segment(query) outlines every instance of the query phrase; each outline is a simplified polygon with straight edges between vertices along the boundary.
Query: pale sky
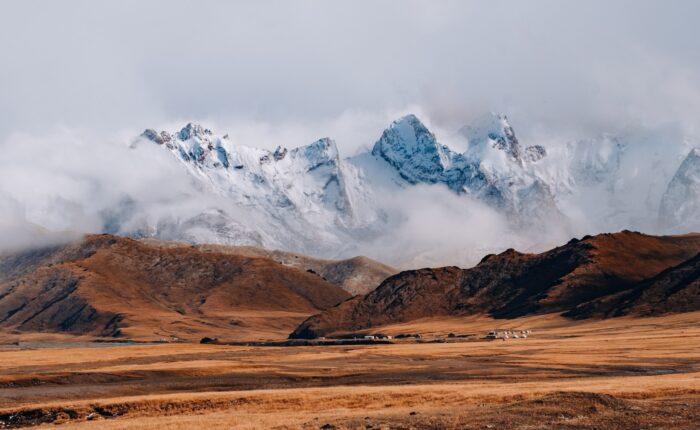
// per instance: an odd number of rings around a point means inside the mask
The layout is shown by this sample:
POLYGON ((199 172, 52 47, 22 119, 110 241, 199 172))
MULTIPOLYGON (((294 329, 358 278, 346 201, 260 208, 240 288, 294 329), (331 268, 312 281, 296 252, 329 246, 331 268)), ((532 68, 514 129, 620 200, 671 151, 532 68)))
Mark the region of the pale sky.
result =
MULTIPOLYGON (((625 186, 611 201, 598 192, 571 195, 566 206, 580 231, 589 233, 627 228, 644 228, 656 220, 659 196, 700 133, 700 1, 491 0, 475 1, 182 1, 166 0, 72 1, 4 0, 0 2, 0 200, 0 245, 22 244, 35 237, 38 225, 51 231, 101 231, 104 211, 129 196, 142 203, 145 213, 152 217, 176 207, 185 212, 207 206, 202 200, 180 201, 191 186, 172 157, 149 146, 133 152, 127 145, 146 128, 177 130, 188 122, 199 122, 221 135, 229 133, 232 143, 269 148, 302 146, 324 136, 334 138, 343 157, 371 147, 391 121, 408 112, 416 113, 443 143, 454 146, 451 136, 470 120, 491 110, 507 114, 523 145, 544 144, 552 161, 572 140, 627 135, 634 148, 626 149, 627 164, 616 173, 625 186), (607 216, 623 205, 641 218, 612 224, 607 216)), ((436 226, 454 225, 454 245, 459 249, 488 244, 503 232, 489 215, 470 222, 461 206, 450 212, 448 199, 439 206, 430 197, 418 200, 418 208, 440 207, 440 222, 433 213, 405 209, 412 215, 430 216, 436 226)), ((447 254, 446 239, 425 228, 421 217, 403 225, 412 231, 415 248, 432 250, 436 236, 447 254)))
POLYGON ((40 133, 58 126, 113 132, 192 120, 207 120, 230 124, 248 120, 271 127, 313 128, 299 140, 337 130, 342 148, 344 128, 325 126, 340 117, 354 118, 418 108, 437 125, 452 129, 488 109, 508 113, 521 135, 539 127, 589 133, 638 124, 676 122, 693 131, 700 115, 700 2, 694 1, 356 1, 338 2, 316 1, 47 1, 7 0, 0 3, 0 51, 3 57, 0 75, 0 137, 17 132, 40 133))

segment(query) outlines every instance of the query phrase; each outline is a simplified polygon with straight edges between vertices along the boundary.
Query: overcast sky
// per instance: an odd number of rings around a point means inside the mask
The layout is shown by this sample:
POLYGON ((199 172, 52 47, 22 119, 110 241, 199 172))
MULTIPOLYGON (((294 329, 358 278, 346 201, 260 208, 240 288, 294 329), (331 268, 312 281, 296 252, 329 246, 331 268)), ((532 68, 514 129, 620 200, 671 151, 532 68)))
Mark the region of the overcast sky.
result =
MULTIPOLYGON (((523 145, 544 144, 553 161, 564 143, 581 138, 596 138, 605 133, 642 137, 626 139, 637 151, 626 149, 628 163, 618 170, 615 184, 626 188, 609 201, 598 192, 571 195, 564 205, 581 232, 591 233, 629 228, 644 229, 655 219, 661 192, 700 132, 700 1, 489 0, 477 1, 185 1, 167 0, 71 1, 0 0, 0 232, 0 245, 16 247, 46 241, 44 232, 101 232, 105 212, 127 196, 140 202, 149 218, 176 212, 184 218, 215 203, 195 198, 182 202, 182 195, 196 195, 172 156, 149 146, 132 149, 128 145, 146 128, 177 130, 188 122, 199 122, 238 144, 268 148, 301 146, 325 136, 335 139, 343 157, 372 146, 389 122, 408 112, 416 113, 442 141, 459 151, 453 132, 489 110, 507 114, 523 145), (609 222, 608 213, 616 214, 621 206, 641 219, 609 222)), ((393 250, 369 249, 375 255, 404 252, 456 256, 455 250, 497 250, 493 237, 507 238, 508 246, 530 249, 527 237, 519 242, 489 213, 476 211, 472 204, 416 194, 407 199, 413 206, 392 202, 408 221, 396 227, 393 250)))
POLYGON ((700 115, 700 2, 694 1, 405 1, 283 1, 235 2, 213 1, 21 1, 0 2, 0 53, 0 137, 16 132, 43 133, 57 126, 114 132, 195 120, 225 124, 228 128, 245 122, 250 138, 257 132, 303 140, 335 133, 340 146, 358 144, 349 140, 375 136, 392 114, 416 109, 438 127, 455 128, 485 109, 506 112, 522 135, 541 128, 590 133, 643 124, 677 122, 692 131, 700 115), (348 130, 372 123, 361 137, 348 130))

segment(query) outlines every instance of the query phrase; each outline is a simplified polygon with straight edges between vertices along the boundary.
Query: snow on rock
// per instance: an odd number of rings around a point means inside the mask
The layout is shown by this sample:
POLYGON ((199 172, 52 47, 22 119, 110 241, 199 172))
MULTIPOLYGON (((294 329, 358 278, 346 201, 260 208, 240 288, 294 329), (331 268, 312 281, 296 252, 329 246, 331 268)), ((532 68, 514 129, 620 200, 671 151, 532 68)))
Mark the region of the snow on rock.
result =
POLYGON ((204 207, 200 214, 186 219, 165 219, 157 223, 155 236, 188 241, 239 244, 250 244, 280 249, 291 249, 314 254, 335 254, 354 244, 352 239, 368 233, 377 217, 365 208, 368 198, 352 165, 341 162, 336 144, 331 138, 323 138, 306 146, 290 149, 280 146, 273 152, 263 149, 233 144, 226 136, 220 137, 200 125, 190 123, 175 133, 145 130, 142 137, 165 147, 182 162, 186 169, 207 194, 222 197, 229 206, 242 209, 249 215, 243 223, 239 211, 213 206, 204 207))
POLYGON ((480 158, 486 152, 490 150, 495 149, 502 151, 506 154, 513 160, 519 163, 522 162, 522 156, 523 154, 520 143, 516 137, 513 129, 505 115, 492 113, 483 116, 474 122, 460 129, 459 133, 468 140, 470 148, 469 152, 473 155, 480 158))
POLYGON ((435 137, 415 115, 408 115, 393 122, 383 133, 372 149, 372 154, 383 159, 397 170, 401 177, 413 184, 424 182, 429 183, 446 182, 454 188, 458 188, 451 179, 455 176, 453 168, 460 169, 464 161, 462 156, 453 152, 447 147, 438 143, 435 137))
POLYGON ((590 139, 579 141, 569 143, 570 161, 570 171, 578 184, 590 185, 603 182, 613 177, 620 167, 627 144, 618 136, 605 135, 596 139, 590 139))
POLYGON ((529 146, 525 148, 524 155, 524 160, 531 162, 536 162, 544 158, 547 154, 546 150, 543 146, 539 145, 532 145, 534 146, 529 146))
POLYGON ((551 168, 552 177, 548 180, 557 187, 555 192, 562 207, 572 207, 579 216, 573 221, 591 231, 615 231, 627 229, 656 233, 666 232, 681 233, 692 229, 690 218, 675 226, 665 225, 666 221, 659 223, 660 202, 679 166, 690 150, 697 142, 676 125, 648 128, 641 127, 614 134, 603 134, 597 137, 570 142, 557 153, 553 152, 547 158, 533 165, 551 168))
MULTIPOLYGON (((376 240, 377 234, 387 228, 388 218, 384 212, 382 197, 388 193, 392 195, 417 184, 445 187, 453 192, 456 199, 470 197, 484 202, 512 219, 514 225, 542 225, 553 216, 560 217, 548 185, 529 169, 529 163, 542 159, 547 153, 542 146, 530 147, 523 151, 506 116, 492 114, 461 130, 469 142, 469 151, 459 153, 440 143, 432 132, 414 115, 408 115, 393 122, 382 134, 371 151, 348 159, 341 159, 335 142, 327 137, 305 146, 289 149, 279 145, 274 151, 234 144, 226 136, 220 137, 201 125, 190 123, 177 132, 146 130, 141 136, 167 149, 180 160, 205 193, 222 197, 234 207, 245 209, 250 216, 242 222, 240 213, 216 206, 203 207, 200 213, 187 219, 171 218, 160 220, 155 227, 138 229, 139 235, 149 230, 154 235, 174 239, 223 243, 244 243, 311 253, 330 255, 358 247, 363 240, 376 240)), ((111 232, 120 224, 111 219, 111 232)))
MULTIPOLYGON (((400 176, 411 184, 423 183, 432 184, 442 183, 458 194, 468 194, 509 215, 519 224, 533 225, 542 223, 543 219, 557 214, 556 206, 548 185, 528 170, 523 160, 519 142, 505 115, 490 114, 471 125, 463 127, 460 132, 468 141, 469 149, 463 154, 455 152, 438 142, 434 136, 416 116, 408 115, 392 123, 384 132, 373 148, 372 154, 395 168, 400 176), (529 201, 537 201, 535 206, 529 201)), ((546 153, 543 147, 529 151, 539 153, 541 159, 546 153)))
POLYGON ((700 148, 693 148, 680 166, 670 182, 662 198, 660 206, 659 215, 661 222, 671 228, 680 226, 696 230, 700 230, 700 148))
POLYGON ((505 217, 515 231, 542 231, 558 226, 569 230, 569 219, 591 231, 631 228, 650 231, 649 212, 678 229, 700 224, 700 153, 695 148, 675 173, 676 154, 658 145, 659 141, 682 142, 681 136, 673 129, 627 135, 607 135, 552 147, 540 145, 523 146, 505 115, 491 113, 459 129, 458 138, 463 139, 467 150, 460 153, 445 145, 413 114, 397 119, 386 128, 370 150, 349 158, 342 158, 334 141, 328 137, 298 148, 279 146, 273 151, 233 143, 226 134, 221 137, 198 124, 190 123, 177 132, 145 130, 141 136, 171 152, 195 181, 202 196, 210 196, 195 213, 187 217, 167 216, 143 225, 123 219, 134 217, 134 205, 125 204, 107 213, 109 231, 190 241, 254 245, 333 257, 362 252, 366 244, 381 241, 383 235, 403 219, 386 202, 399 206, 413 194, 404 191, 420 185, 430 192, 434 187, 465 202, 479 201, 505 217))

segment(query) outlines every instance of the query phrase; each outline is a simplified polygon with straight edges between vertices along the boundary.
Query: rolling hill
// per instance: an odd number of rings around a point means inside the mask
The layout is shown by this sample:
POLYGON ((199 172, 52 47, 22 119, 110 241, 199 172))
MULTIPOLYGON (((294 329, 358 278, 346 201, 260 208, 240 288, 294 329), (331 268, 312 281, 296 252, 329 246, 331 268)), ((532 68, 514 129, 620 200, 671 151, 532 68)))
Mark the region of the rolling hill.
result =
POLYGON ((697 298, 680 301, 680 296, 668 295, 679 285, 687 289, 683 296, 693 297, 698 282, 688 284, 682 274, 697 274, 698 263, 694 260, 683 263, 700 253, 700 235, 666 236, 651 236, 628 231, 618 233, 589 236, 539 254, 524 254, 511 249, 497 255, 487 255, 476 267, 466 270, 455 267, 429 268, 402 272, 387 279, 375 290, 366 295, 353 298, 308 319, 291 334, 291 338, 310 338, 350 332, 428 317, 486 314, 496 318, 515 318, 532 314, 565 313, 569 316, 587 317, 599 315, 605 307, 605 315, 629 312, 616 308, 618 304, 631 312, 652 309, 656 312, 681 312, 700 309, 697 298), (668 273, 663 271, 682 264, 668 273))
POLYGON ((28 333, 51 333, 150 340, 178 338, 197 340, 203 336, 221 336, 233 340, 279 337, 287 333, 308 316, 330 307, 350 297, 341 287, 324 279, 321 275, 282 264, 269 258, 201 249, 188 245, 170 243, 166 246, 109 235, 92 235, 77 243, 4 255, 0 259, 0 325, 5 335, 28 333))
POLYGON ((210 251, 254 257, 262 257, 270 259, 284 265, 317 274, 326 280, 341 287, 352 295, 365 294, 369 293, 385 279, 394 274, 400 270, 363 256, 359 256, 342 260, 333 260, 310 257, 303 254, 276 250, 269 250, 257 247, 245 246, 201 245, 195 245, 196 248, 205 251, 210 251))
POLYGON ((690 312, 700 310, 700 253, 691 259, 668 269, 654 277, 642 282, 633 288, 583 304, 566 313, 565 316, 580 319, 594 317, 610 317, 626 315, 655 316, 669 313, 690 312))

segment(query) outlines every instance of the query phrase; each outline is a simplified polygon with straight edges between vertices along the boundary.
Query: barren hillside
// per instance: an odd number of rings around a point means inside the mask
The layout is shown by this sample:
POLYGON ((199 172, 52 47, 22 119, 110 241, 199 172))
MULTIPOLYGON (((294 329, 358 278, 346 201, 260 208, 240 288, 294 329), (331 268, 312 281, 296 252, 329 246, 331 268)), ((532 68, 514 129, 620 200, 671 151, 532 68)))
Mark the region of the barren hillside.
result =
POLYGON ((284 265, 267 258, 204 251, 185 245, 166 247, 156 246, 125 238, 108 235, 93 235, 80 243, 5 256, 0 262, 3 274, 0 279, 0 326, 6 333, 41 332, 128 338, 150 340, 172 337, 194 339, 204 336, 223 336, 234 340, 264 337, 277 337, 292 328, 307 316, 334 305, 351 296, 344 290, 315 274, 284 265))
MULTIPOLYGON (((514 318, 527 315, 568 311, 584 304, 623 292, 671 267, 682 263, 700 253, 700 235, 668 236, 651 236, 629 231, 613 234, 603 234, 579 240, 575 239, 564 245, 540 254, 523 254, 511 249, 497 255, 488 255, 474 268, 464 270, 456 267, 430 268, 403 272, 389 278, 375 290, 365 296, 354 298, 307 320, 292 333, 291 337, 307 338, 357 330, 427 317, 462 315, 487 314, 497 318, 514 318)), ((656 305, 665 312, 678 312, 700 309, 696 300, 690 307, 667 303, 656 294, 656 305)))

